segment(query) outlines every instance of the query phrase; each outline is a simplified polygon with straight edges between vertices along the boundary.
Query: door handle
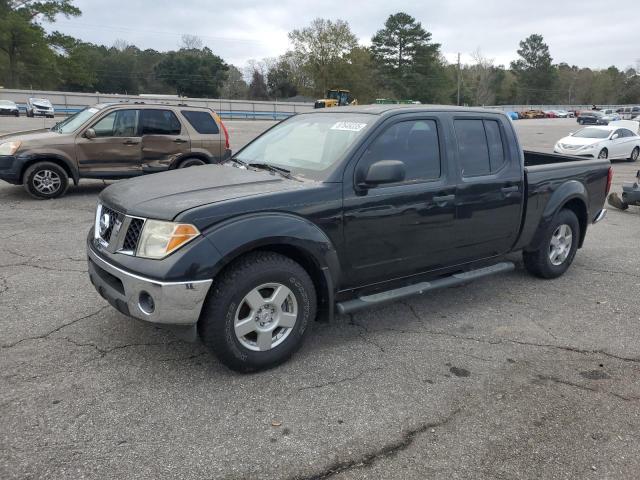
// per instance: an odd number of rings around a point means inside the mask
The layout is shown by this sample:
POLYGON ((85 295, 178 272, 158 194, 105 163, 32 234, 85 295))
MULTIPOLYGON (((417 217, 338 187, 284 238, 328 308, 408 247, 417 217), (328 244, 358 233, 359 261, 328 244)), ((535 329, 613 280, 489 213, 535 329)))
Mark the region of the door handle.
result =
POLYGON ((501 190, 504 193, 512 193, 517 192, 519 191, 519 187, 515 185, 514 186, 502 187, 501 190))
POLYGON ((183 139, 178 138, 174 140, 174 143, 181 144, 186 143, 187 141, 183 139))
POLYGON ((432 197, 434 203, 441 205, 446 204, 446 203, 454 200, 456 195, 452 194, 451 195, 437 196, 432 197))

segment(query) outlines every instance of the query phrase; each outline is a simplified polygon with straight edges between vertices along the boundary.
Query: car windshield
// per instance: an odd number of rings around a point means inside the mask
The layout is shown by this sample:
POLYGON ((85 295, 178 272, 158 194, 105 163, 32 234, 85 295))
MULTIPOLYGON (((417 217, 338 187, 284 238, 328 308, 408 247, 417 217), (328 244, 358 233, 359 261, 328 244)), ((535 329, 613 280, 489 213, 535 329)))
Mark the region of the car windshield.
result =
POLYGON ((70 133, 76 130, 90 118, 100 110, 95 106, 94 107, 86 108, 76 113, 64 120, 56 124, 51 130, 61 133, 70 133))
POLYGON ((573 134, 573 137, 584 138, 607 138, 611 132, 608 130, 597 128, 585 128, 580 130, 573 134))
POLYGON ((234 158, 248 164, 265 164, 286 169, 295 175, 321 180, 325 179, 332 168, 352 144, 362 135, 366 128, 374 123, 377 117, 369 114, 360 114, 350 115, 342 113, 311 113, 294 116, 271 129, 240 151, 234 158))

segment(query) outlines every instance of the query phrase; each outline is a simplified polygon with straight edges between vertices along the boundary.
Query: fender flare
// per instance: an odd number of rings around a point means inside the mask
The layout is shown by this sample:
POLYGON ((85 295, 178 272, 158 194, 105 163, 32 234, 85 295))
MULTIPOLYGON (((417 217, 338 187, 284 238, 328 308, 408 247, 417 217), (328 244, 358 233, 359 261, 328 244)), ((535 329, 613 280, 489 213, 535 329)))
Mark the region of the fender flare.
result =
POLYGON ((576 180, 569 180, 563 184, 553 192, 547 203, 543 212, 538 226, 532 240, 525 250, 537 250, 542 245, 544 233, 558 212, 566 205, 570 202, 577 200, 581 203, 584 210, 586 221, 583 222, 578 215, 581 226, 585 226, 580 233, 579 247, 582 246, 586 233, 586 227, 588 224, 588 192, 583 183, 576 180))
POLYGON ((79 179, 79 172, 74 162, 63 155, 54 153, 26 153, 18 156, 17 158, 20 162, 20 179, 27 167, 32 164, 39 161, 51 161, 63 163, 70 177, 77 186, 79 179))
POLYGON ((309 220, 289 213, 271 212, 262 212, 233 218, 204 231, 203 235, 209 240, 220 254, 221 258, 215 269, 215 276, 228 264, 243 254, 258 249, 271 249, 293 257, 297 260, 302 260, 303 267, 313 267, 309 273, 319 288, 320 312, 330 320, 333 316, 335 289, 341 279, 341 268, 337 252, 332 242, 325 232, 309 220))

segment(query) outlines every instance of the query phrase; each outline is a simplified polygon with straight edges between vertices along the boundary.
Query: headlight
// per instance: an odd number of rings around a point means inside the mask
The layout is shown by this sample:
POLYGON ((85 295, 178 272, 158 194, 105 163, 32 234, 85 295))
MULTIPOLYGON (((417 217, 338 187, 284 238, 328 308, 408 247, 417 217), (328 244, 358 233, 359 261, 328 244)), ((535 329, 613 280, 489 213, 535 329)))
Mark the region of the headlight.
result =
POLYGON ((590 145, 586 145, 581 149, 586 150, 592 149, 596 147, 596 145, 592 144, 590 145))
POLYGON ((146 258, 159 259, 163 258, 195 238, 200 234, 199 230, 193 225, 153 220, 147 220, 144 225, 141 235, 137 251, 137 256, 146 258))
POLYGON ((0 155, 12 155, 17 151, 21 144, 21 142, 17 141, 11 141, 9 142, 5 142, 0 144, 0 155))

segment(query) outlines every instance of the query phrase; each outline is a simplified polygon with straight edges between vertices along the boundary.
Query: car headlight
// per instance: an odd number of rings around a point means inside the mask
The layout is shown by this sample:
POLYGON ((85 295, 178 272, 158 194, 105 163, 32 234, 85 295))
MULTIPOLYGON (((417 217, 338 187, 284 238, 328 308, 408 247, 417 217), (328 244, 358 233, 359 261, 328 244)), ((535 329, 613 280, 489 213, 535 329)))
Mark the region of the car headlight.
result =
POLYGON ((13 155, 17 151, 21 144, 21 142, 17 141, 12 141, 8 142, 0 143, 0 155, 13 155))
POLYGON ((140 238, 136 255, 140 257, 155 259, 161 259, 183 246, 201 234, 194 225, 154 220, 146 220, 140 238))
POLYGON ((586 150, 592 149, 596 147, 597 146, 592 144, 590 145, 586 145, 581 149, 586 150))

